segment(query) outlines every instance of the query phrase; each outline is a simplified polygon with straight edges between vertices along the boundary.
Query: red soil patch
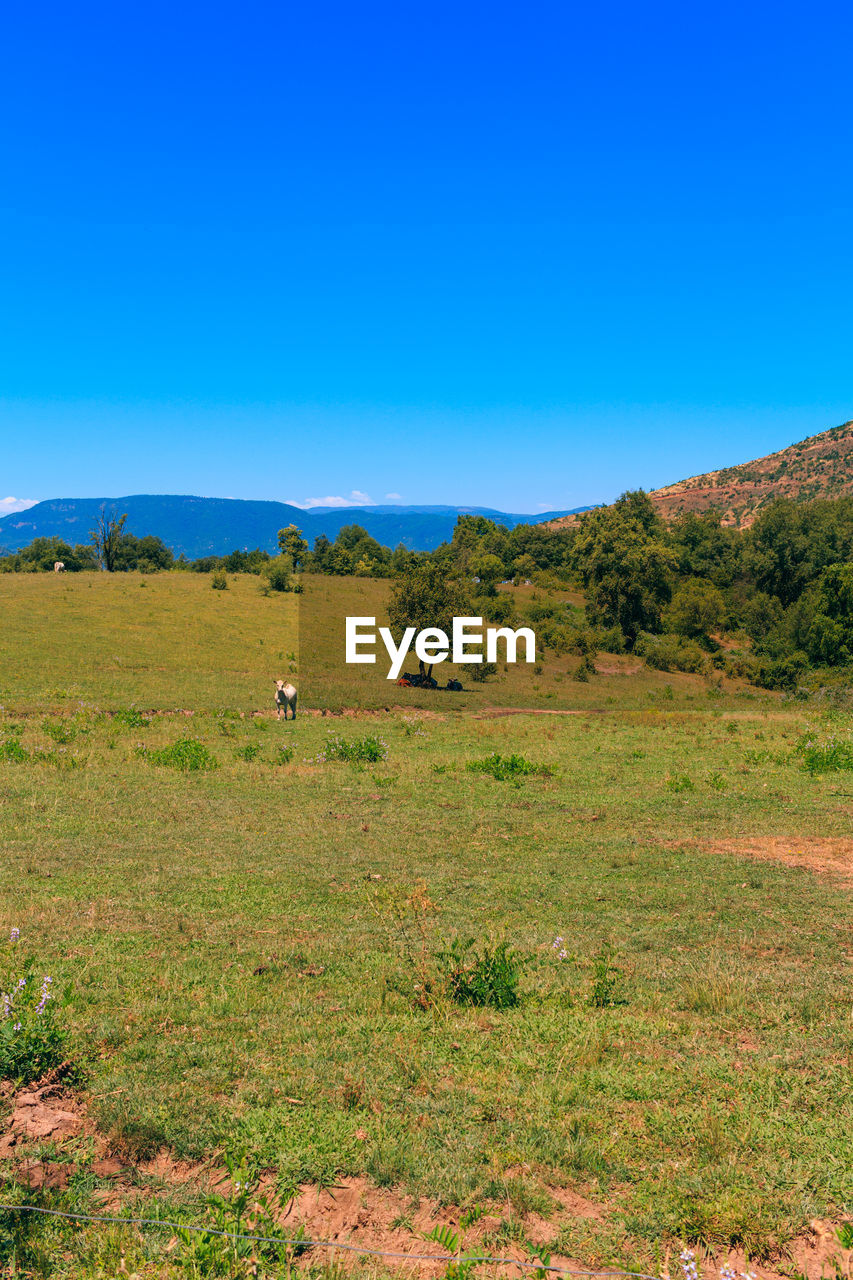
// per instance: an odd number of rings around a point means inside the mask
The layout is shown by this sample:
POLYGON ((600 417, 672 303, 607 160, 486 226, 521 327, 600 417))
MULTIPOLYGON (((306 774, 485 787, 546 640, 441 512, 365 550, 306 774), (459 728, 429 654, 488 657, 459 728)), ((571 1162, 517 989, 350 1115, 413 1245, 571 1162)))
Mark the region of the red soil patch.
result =
POLYGON ((846 879, 853 878, 853 838, 745 837, 712 842, 707 846, 711 851, 747 857, 758 860, 777 861, 789 866, 805 868, 819 873, 836 875, 846 879))
MULTIPOLYGON (((449 1226, 464 1242, 464 1253, 529 1261, 531 1252, 514 1243, 498 1249, 482 1245, 483 1238, 499 1228, 504 1208, 493 1209, 467 1228, 461 1225, 462 1210, 422 1198, 415 1200, 396 1189, 379 1189, 363 1178, 343 1178, 334 1187, 321 1189, 306 1184, 282 1212, 281 1227, 287 1236, 301 1226, 307 1238, 390 1252, 389 1266, 409 1265, 425 1276, 441 1275, 447 1265, 439 1260, 448 1256, 446 1247, 424 1238, 437 1226, 449 1226)), ((603 1217, 605 1210, 568 1191, 556 1191, 554 1197, 564 1197, 560 1217, 603 1217)), ((528 1237, 532 1246, 552 1240, 558 1229, 556 1223, 531 1214, 524 1217, 528 1237)), ((583 1269, 582 1261, 554 1256, 550 1264, 571 1269, 583 1269)), ((323 1248, 322 1259, 334 1254, 335 1261, 346 1264, 357 1256, 323 1248)), ((316 1264, 321 1251, 310 1251, 310 1265, 316 1264)))
POLYGON ((30 1142, 60 1141, 68 1137, 80 1135, 86 1127, 85 1110, 75 1095, 62 1081, 66 1071, 59 1067, 45 1076, 38 1082, 19 1091, 13 1098, 13 1109, 6 1125, 6 1131, 0 1138, 0 1159, 12 1155, 16 1148, 30 1142))

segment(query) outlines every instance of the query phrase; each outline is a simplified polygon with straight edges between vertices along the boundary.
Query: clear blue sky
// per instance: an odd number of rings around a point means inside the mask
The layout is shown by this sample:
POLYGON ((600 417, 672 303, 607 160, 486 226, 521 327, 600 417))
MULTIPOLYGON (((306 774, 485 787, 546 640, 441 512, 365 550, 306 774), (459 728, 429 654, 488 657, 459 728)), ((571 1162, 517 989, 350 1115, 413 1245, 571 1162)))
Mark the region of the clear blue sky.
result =
POLYGON ((47 4, 7 9, 2 45, 0 431, 0 494, 28 498, 162 492, 293 499, 398 494, 407 502, 471 502, 519 511, 579 505, 761 454, 853 416, 853 153, 849 59, 853 20, 849 3, 631 3, 235 4, 47 4))

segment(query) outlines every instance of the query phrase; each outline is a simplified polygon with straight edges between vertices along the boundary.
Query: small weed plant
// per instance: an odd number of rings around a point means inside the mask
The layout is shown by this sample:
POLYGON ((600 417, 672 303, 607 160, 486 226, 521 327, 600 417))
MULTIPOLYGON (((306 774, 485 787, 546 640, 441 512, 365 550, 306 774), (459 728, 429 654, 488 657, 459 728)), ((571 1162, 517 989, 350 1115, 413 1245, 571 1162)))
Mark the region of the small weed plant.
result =
POLYGON ((844 738, 833 736, 821 739, 813 735, 806 735, 797 743, 796 753, 800 758, 803 768, 811 774, 816 775, 821 773, 853 770, 853 742, 850 737, 844 738))
POLYGON ((13 736, 8 738, 0 744, 0 761, 15 763, 25 763, 29 758, 29 754, 17 738, 13 736))
POLYGON ((258 743, 249 743, 235 750, 235 758, 248 762, 253 762, 262 754, 262 744, 258 743))
POLYGON ((219 1235, 181 1229, 178 1234, 182 1245, 180 1262, 187 1274, 194 1277, 201 1276, 237 1278, 271 1274, 266 1268, 275 1268, 276 1274, 290 1274, 290 1262, 304 1250, 297 1241, 305 1235, 304 1228, 288 1231, 287 1235, 297 1244, 278 1243, 283 1233, 277 1220, 282 1208, 277 1196, 259 1193, 259 1177, 248 1165, 246 1159, 225 1156, 230 1194, 210 1194, 205 1201, 206 1225, 219 1235), (256 1239, 241 1239, 244 1235, 256 1239))
POLYGON ((137 729, 145 727, 150 723, 149 719, 142 714, 137 708, 123 708, 112 713, 112 719, 114 723, 117 723, 129 728, 137 729))
POLYGON ((6 962, 3 966, 0 997, 0 1078, 25 1084, 37 1079, 47 1071, 60 1065, 67 1057, 68 1033, 57 1020, 52 976, 40 974, 33 957, 22 954, 19 930, 15 928, 10 932, 6 962))
POLYGON ((457 1003, 506 1009, 519 1004, 519 984, 524 958, 504 941, 491 947, 487 944, 478 950, 473 939, 464 940, 457 938, 439 955, 439 968, 450 998, 457 1003))
POLYGON ((590 1007, 601 1009, 611 1007, 624 1002, 617 997, 617 990, 619 971, 613 963, 613 952, 609 946, 604 946, 595 958, 594 967, 593 984, 589 999, 590 1007))
POLYGON ((66 721, 45 719, 42 724, 42 731, 57 744, 66 745, 71 742, 77 737, 78 729, 74 724, 66 721))
POLYGON ((472 664, 470 671, 470 677, 474 682, 483 683, 498 673, 497 663, 487 662, 479 664, 472 664))
POLYGON ((376 734, 369 734, 355 739, 345 740, 336 735, 331 735, 323 748, 315 758, 315 762, 341 761, 359 764, 374 763, 387 759, 388 751, 387 742, 376 734))
POLYGON ((515 753, 506 757, 498 753, 493 753, 482 760, 470 761, 466 766, 469 771, 485 773, 499 781, 514 780, 533 775, 551 776, 551 769, 547 766, 534 764, 521 754, 515 753))
POLYGON ((165 747, 158 749, 138 747, 136 752, 152 763, 184 772, 210 771, 218 768, 218 761, 201 741, 191 738, 183 738, 165 747))

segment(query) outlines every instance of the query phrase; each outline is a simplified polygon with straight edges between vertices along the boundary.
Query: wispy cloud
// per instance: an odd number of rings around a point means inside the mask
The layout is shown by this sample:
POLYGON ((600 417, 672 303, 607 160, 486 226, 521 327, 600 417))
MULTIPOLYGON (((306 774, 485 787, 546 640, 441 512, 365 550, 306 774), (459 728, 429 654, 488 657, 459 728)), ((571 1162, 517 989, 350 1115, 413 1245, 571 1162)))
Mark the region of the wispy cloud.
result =
POLYGON ((305 509, 319 506, 332 507, 345 507, 374 505, 374 501, 367 493, 354 489, 348 496, 332 495, 321 497, 310 497, 301 501, 294 499, 286 499, 289 504, 305 509))
POLYGON ((38 503, 38 499, 17 498, 12 496, 0 499, 0 516, 2 516, 26 510, 38 503))
POLYGON ((385 500, 393 502, 402 502, 403 499, 401 494, 395 492, 385 493, 385 500))

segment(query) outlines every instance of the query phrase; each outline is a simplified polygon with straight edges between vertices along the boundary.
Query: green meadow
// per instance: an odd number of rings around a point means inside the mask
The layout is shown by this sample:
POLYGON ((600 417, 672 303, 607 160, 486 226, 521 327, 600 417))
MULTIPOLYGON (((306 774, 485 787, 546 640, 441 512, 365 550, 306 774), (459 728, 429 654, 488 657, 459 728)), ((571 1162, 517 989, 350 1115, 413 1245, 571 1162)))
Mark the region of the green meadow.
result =
MULTIPOLYGON (((246 1160, 283 1204, 304 1183, 327 1187, 346 1176, 435 1207, 436 1222, 483 1218, 477 1246, 491 1253, 576 1258, 589 1267, 658 1268, 667 1248, 740 1249, 784 1266, 785 1248, 815 1217, 839 1219, 853 1207, 850 772, 807 773, 796 748, 804 735, 849 740, 850 714, 696 676, 666 675, 602 654, 587 683, 572 678, 579 659, 544 657, 537 671, 514 667, 461 695, 406 690, 332 666, 338 617, 382 608, 382 583, 323 579, 323 598, 259 593, 257 578, 237 576, 220 592, 202 574, 0 576, 0 925, 57 985, 91 1131, 62 1144, 32 1144, 25 1155, 67 1167, 66 1186, 26 1191, 18 1147, 0 1162, 2 1200, 68 1208, 211 1221, 200 1180, 171 1178, 168 1168, 246 1160), (516 1000, 505 1007, 460 1002, 452 960, 470 939, 467 960, 505 948, 518 959, 516 1000), (301 711, 294 723, 274 719, 271 680, 281 674, 299 687, 301 711), (96 1172, 99 1149, 128 1170, 120 1190, 96 1172), (599 1209, 592 1215, 567 1214, 559 1197, 568 1189, 599 1209), (329 682, 313 691, 311 671, 329 682)), ((0 1262, 11 1274, 79 1277, 283 1274, 239 1259, 201 1265, 198 1252, 168 1232, 20 1220, 0 1214, 0 1262)), ((323 1259, 309 1252, 298 1264, 322 1270, 323 1259)))

